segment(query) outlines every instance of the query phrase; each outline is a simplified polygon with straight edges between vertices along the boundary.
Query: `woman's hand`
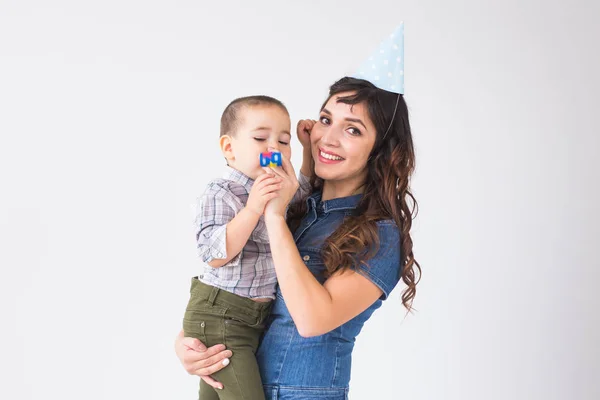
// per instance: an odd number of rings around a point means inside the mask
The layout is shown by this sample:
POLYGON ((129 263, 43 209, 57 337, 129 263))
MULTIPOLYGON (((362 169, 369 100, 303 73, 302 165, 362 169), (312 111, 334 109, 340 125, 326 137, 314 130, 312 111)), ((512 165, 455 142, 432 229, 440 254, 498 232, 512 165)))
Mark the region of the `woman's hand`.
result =
POLYGON ((317 121, 316 120, 305 120, 299 120, 297 127, 297 136, 303 147, 303 156, 302 163, 300 171, 303 175, 310 178, 314 173, 314 164, 312 154, 311 144, 310 139, 310 135, 313 128, 317 121))
POLYGON ((300 120, 297 125, 297 136, 304 149, 310 150, 310 134, 313 128, 317 121, 313 120, 305 119, 307 120, 300 120))
POLYGON ((262 167, 268 174, 275 174, 275 176, 279 176, 281 180, 279 184, 281 187, 278 191, 279 195, 273 199, 269 200, 265 208, 265 217, 270 216, 278 216, 285 217, 286 208, 294 196, 299 187, 298 181, 295 175, 295 172, 291 163, 283 154, 281 154, 282 162, 282 167, 262 167))
POLYGON ((210 377, 210 375, 226 367, 229 363, 229 359, 232 355, 231 351, 225 349, 225 345, 216 345, 207 349, 205 345, 197 339, 188 337, 184 337, 184 333, 182 330, 178 335, 175 342, 175 351, 179 359, 187 372, 191 375, 196 375, 201 377, 207 384, 216 389, 223 389, 223 385, 210 377))

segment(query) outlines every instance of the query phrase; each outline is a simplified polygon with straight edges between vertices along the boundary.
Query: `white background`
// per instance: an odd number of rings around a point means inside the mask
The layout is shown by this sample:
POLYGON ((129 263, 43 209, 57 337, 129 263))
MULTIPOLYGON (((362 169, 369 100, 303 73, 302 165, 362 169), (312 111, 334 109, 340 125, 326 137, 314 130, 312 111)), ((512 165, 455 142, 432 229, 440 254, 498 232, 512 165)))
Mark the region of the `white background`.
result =
MULTIPOLYGON (((173 345, 188 295, 189 278, 201 269, 193 240, 192 203, 223 162, 217 146, 219 115, 233 97, 261 93, 281 98, 290 109, 293 125, 300 118, 315 118, 331 82, 351 72, 401 20, 405 20, 406 91, 419 163, 413 186, 421 211, 414 227, 415 253, 424 270, 415 305, 419 312, 405 318, 398 289, 369 322, 357 340, 351 386, 351 399, 600 399, 600 355, 599 266, 600 140, 596 114, 600 105, 598 1, 314 1, 292 2, 270 1, 0 1, 0 308, 0 399, 193 399, 198 381, 184 372, 174 354, 173 345)), ((299 168, 300 145, 295 139, 294 162, 299 168)))

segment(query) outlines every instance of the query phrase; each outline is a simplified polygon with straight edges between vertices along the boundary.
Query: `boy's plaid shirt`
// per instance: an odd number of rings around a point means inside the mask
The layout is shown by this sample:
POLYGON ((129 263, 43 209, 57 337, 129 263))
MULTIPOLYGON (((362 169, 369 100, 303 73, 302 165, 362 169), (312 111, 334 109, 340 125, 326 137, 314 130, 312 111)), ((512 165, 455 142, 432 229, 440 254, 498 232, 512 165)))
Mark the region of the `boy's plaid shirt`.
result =
MULTIPOLYGON (((197 247, 201 260, 207 263, 215 259, 227 258, 226 243, 226 225, 244 208, 254 181, 243 173, 233 168, 227 166, 223 177, 210 182, 204 193, 198 200, 195 222, 197 247)), ((247 298, 275 298, 275 289, 277 281, 270 248, 268 235, 263 215, 258 223, 241 252, 220 268, 213 268, 207 265, 200 279, 205 283, 247 298)), ((298 178, 300 186, 290 204, 304 200, 311 190, 308 178, 300 173, 298 178)))

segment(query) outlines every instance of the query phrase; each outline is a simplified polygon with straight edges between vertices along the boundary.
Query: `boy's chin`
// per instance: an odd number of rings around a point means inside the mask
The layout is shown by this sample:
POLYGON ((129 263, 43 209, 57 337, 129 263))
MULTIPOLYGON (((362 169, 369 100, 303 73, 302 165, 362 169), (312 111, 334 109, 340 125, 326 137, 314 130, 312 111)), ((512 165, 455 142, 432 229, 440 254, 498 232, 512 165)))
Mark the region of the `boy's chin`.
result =
POLYGON ((258 168, 260 169, 257 169, 249 171, 241 171, 246 175, 253 180, 255 180, 261 175, 265 172, 262 168, 258 168))
POLYGON ((263 171, 262 168, 255 169, 245 168, 241 166, 240 166, 233 163, 229 164, 229 166, 234 169, 240 172, 250 178, 254 180, 260 175, 261 175, 263 171))

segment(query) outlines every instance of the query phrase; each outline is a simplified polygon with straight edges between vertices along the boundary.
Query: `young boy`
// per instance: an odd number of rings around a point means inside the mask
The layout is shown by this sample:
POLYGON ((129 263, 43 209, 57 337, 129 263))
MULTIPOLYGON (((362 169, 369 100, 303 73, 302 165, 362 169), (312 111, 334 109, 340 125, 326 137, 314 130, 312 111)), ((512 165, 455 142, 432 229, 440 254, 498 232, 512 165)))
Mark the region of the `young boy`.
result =
MULTIPOLYGON (((222 178, 211 181, 200 199, 196 221, 196 236, 199 255, 208 266, 203 275, 192 279, 191 294, 183 322, 185 336, 196 337, 208 346, 223 344, 232 351, 231 365, 215 374, 215 378, 225 387, 217 392, 219 399, 243 399, 260 400, 265 398, 255 355, 275 293, 276 279, 263 212, 268 201, 277 195, 280 179, 275 175, 266 174, 260 164, 260 153, 276 150, 289 159, 291 155, 290 117, 286 108, 279 100, 266 96, 252 96, 236 99, 227 106, 221 118, 220 146, 227 163, 226 171, 222 178)), ((304 152, 303 166, 299 175, 300 187, 292 202, 301 201, 310 191, 309 178, 302 173, 308 171, 312 162, 309 144, 304 152)), ((200 399, 217 398, 214 389, 200 380, 200 399)), ((301 121, 298 126, 299 135, 304 134, 303 144, 315 121, 301 121)))

